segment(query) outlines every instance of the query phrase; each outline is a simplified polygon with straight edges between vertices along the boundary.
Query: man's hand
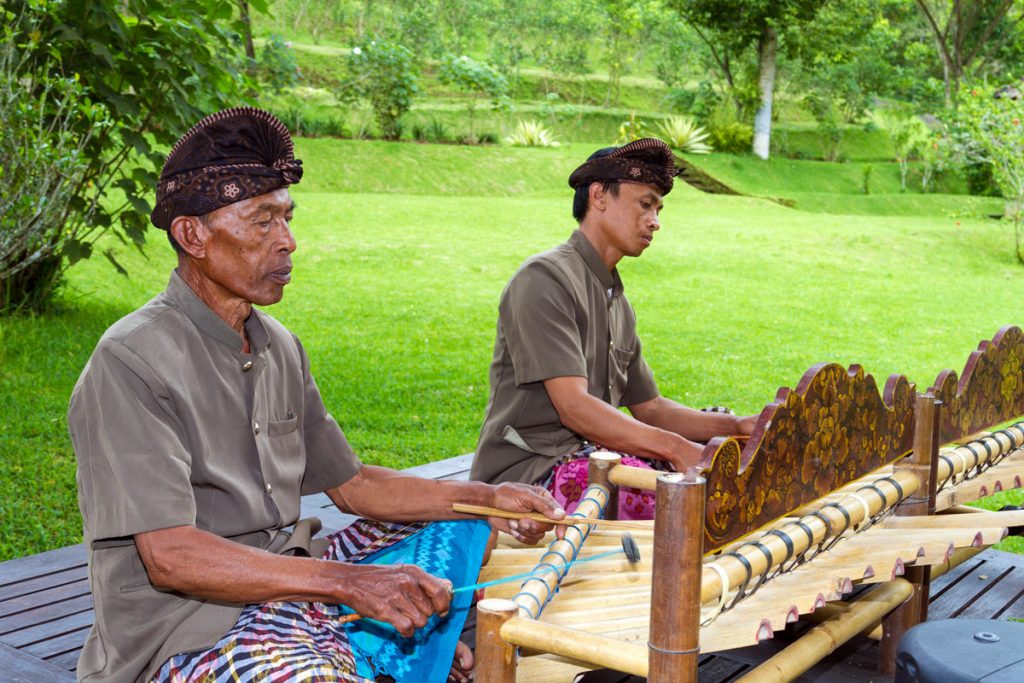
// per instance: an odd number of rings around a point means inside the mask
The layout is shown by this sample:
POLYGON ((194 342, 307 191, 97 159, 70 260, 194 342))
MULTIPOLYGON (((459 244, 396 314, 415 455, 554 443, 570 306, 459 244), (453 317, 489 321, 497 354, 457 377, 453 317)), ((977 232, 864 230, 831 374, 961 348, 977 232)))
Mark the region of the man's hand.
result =
MULTIPOLYGON (((539 512, 554 520, 559 520, 567 516, 565 512, 543 487, 511 482, 506 482, 493 487, 490 507, 513 512, 539 512)), ((511 520, 499 518, 488 518, 492 528, 508 533, 524 544, 535 545, 552 526, 531 519, 511 520)), ((556 530, 557 537, 562 538, 566 529, 560 524, 556 530)))
POLYGON ((751 436, 758 420, 760 414, 755 414, 736 418, 736 433, 741 436, 751 436))
POLYGON ((343 602, 362 616, 391 624, 404 637, 411 637, 415 630, 424 626, 433 614, 445 615, 448 611, 452 595, 452 588, 449 582, 429 575, 417 565, 358 565, 344 564, 334 566, 339 570, 344 566, 344 574, 339 576, 339 581, 345 582, 345 598, 343 602))

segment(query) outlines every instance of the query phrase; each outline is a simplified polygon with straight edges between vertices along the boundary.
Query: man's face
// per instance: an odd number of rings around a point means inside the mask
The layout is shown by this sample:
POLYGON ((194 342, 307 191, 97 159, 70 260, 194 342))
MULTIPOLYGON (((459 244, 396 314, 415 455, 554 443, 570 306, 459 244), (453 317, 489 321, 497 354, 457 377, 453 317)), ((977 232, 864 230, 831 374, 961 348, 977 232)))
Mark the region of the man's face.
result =
POLYGON ((637 257, 651 244, 654 232, 661 228, 658 215, 663 206, 662 195, 655 185, 627 182, 620 182, 617 197, 606 191, 606 210, 604 214, 605 231, 609 244, 625 255, 637 257))
POLYGON ((228 205, 207 215, 203 224, 206 229, 205 256, 200 267, 207 279, 221 290, 221 294, 259 305, 269 305, 282 300, 284 286, 289 283, 292 269, 291 256, 296 247, 289 225, 295 207, 287 188, 281 188, 272 192, 228 205))

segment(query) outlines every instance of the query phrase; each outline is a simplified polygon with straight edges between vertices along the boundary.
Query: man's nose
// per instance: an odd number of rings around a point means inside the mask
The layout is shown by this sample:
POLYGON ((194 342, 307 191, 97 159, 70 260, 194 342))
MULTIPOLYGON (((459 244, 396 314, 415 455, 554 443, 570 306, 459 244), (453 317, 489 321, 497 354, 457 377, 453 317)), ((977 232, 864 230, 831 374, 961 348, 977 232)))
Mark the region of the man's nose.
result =
POLYGON ((281 251, 288 253, 294 252, 297 248, 297 244, 291 231, 287 221, 282 221, 283 229, 283 234, 281 237, 281 251))

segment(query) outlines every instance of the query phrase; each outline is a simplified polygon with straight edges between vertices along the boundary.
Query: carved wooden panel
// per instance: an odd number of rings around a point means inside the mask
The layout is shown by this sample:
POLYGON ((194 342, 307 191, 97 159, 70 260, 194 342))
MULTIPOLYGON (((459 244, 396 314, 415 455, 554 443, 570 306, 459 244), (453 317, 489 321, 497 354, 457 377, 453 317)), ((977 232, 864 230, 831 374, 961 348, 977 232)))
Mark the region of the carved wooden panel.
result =
POLYGON ((972 352, 959 379, 955 370, 945 370, 939 374, 930 391, 944 403, 940 411, 940 443, 946 443, 1024 415, 1024 377, 1021 372, 1024 359, 1024 334, 1019 327, 1009 326, 1001 329, 991 341, 981 341, 977 351, 972 352))
POLYGON ((705 448, 703 456, 707 486, 705 552, 716 549, 909 452, 912 448, 914 387, 903 375, 891 375, 881 396, 874 379, 855 364, 847 370, 837 364, 818 364, 806 372, 795 390, 780 388, 774 401, 763 409, 752 436, 745 443, 733 438, 715 438, 705 448))

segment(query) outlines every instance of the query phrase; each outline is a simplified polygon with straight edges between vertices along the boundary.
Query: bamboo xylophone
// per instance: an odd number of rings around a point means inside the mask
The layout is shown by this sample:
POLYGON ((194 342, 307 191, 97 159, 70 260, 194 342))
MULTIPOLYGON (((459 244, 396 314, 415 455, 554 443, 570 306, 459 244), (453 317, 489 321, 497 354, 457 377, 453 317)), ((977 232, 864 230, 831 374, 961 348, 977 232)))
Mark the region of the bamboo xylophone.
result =
MULTIPOLYGON (((642 561, 634 566, 619 558, 601 559, 571 568, 567 564, 617 546, 621 531, 575 526, 573 536, 538 550, 503 539, 480 576, 487 580, 541 566, 550 569, 522 584, 492 586, 478 608, 478 679, 490 681, 570 681, 582 670, 605 667, 659 681, 696 680, 696 655, 750 645, 764 640, 799 616, 817 612, 826 620, 803 639, 741 680, 789 680, 805 670, 839 642, 869 628, 897 607, 903 623, 915 621, 929 577, 1024 526, 1024 511, 933 515, 992 492, 1021 486, 1024 470, 1024 422, 984 434, 965 434, 985 422, 988 429, 1024 413, 1024 337, 1017 328, 1006 328, 971 355, 962 378, 947 370, 927 393, 915 394, 908 411, 905 397, 896 395, 910 384, 890 377, 884 397, 873 401, 863 389, 875 384, 858 366, 838 373, 833 365, 812 367, 796 391, 780 390, 777 401, 766 408, 747 446, 730 439, 712 441, 705 452, 703 476, 664 474, 617 464, 615 454, 596 454, 591 463, 591 485, 576 515, 599 518, 623 485, 657 491, 657 517, 646 530, 631 532, 642 547, 642 561), (859 599, 843 608, 829 605, 856 590, 859 599), (879 445, 885 457, 859 455, 879 445), (960 444, 939 450, 939 440, 961 440, 960 444), (777 485, 774 491, 759 490, 757 482, 777 485), (793 473, 788 481, 777 472, 781 468, 793 473)), ((900 634, 889 615, 883 642, 900 634)))

